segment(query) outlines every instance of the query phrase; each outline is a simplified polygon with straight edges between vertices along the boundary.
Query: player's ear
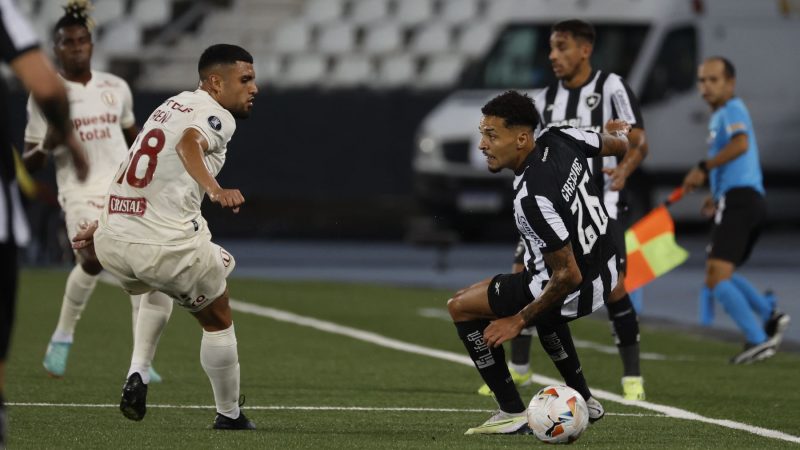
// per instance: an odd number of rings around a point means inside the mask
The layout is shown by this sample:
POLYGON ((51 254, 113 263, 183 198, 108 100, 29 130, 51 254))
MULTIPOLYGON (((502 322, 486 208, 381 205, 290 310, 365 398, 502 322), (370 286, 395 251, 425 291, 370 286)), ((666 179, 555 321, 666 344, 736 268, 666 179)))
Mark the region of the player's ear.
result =
POLYGON ((517 136, 517 148, 522 149, 527 146, 531 139, 531 132, 526 129, 521 129, 517 136))

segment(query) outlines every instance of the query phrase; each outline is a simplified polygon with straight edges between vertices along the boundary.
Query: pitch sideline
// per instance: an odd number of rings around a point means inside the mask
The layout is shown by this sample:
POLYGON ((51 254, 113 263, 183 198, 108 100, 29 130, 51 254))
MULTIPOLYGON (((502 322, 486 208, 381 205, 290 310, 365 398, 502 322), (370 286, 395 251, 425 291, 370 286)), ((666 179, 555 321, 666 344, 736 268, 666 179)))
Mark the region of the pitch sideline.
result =
MULTIPOLYGON (((231 299, 230 304, 231 308, 237 311, 251 314, 297 325, 304 326, 331 333, 345 336, 384 347, 409 353, 422 355, 453 362, 473 367, 473 361, 466 356, 447 351, 434 349, 386 337, 378 334, 277 309, 231 299)), ((715 419, 675 407, 644 401, 634 401, 626 400, 619 395, 599 389, 592 388, 593 395, 601 399, 657 412, 669 417, 706 423, 743 431, 765 437, 777 439, 800 444, 800 437, 774 430, 725 419, 715 419)), ((534 374, 533 380, 544 385, 553 384, 562 384, 561 380, 534 374)))

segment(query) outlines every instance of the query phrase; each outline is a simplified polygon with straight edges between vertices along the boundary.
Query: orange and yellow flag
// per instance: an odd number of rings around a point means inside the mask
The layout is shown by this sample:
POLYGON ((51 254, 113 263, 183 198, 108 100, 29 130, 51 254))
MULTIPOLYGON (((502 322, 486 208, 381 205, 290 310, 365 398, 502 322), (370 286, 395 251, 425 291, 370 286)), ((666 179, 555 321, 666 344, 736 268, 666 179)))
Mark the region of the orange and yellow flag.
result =
POLYGON ((674 223, 665 205, 661 205, 653 210, 628 229, 625 234, 628 261, 626 277, 624 281, 625 287, 628 292, 635 290, 683 263, 688 257, 688 252, 675 242, 674 223))

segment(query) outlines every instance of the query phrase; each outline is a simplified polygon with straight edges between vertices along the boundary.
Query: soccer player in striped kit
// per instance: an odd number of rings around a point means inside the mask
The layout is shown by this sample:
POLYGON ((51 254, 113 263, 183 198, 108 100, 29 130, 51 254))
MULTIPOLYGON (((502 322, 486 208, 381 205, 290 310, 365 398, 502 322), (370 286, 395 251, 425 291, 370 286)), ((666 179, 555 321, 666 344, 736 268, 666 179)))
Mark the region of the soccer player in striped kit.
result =
MULTIPOLYGON (((541 91, 534 99, 543 128, 567 125, 580 129, 600 132, 609 120, 622 119, 632 126, 629 136, 630 149, 623 158, 611 156, 593 158, 591 162, 592 180, 602 191, 604 204, 612 221, 617 222, 612 235, 618 248, 623 279, 626 265, 625 261, 624 220, 625 206, 621 198, 627 177, 636 169, 648 152, 643 123, 636 98, 620 75, 593 69, 590 62, 596 33, 592 25, 583 21, 573 19, 556 23, 551 29, 549 58, 557 81, 541 91)), ((622 283, 609 295, 606 305, 615 341, 623 363, 623 376, 621 380, 624 398, 631 400, 643 400, 645 396, 639 361, 639 331, 637 314, 622 283)), ((531 329, 527 329, 511 342, 510 370, 518 386, 529 384, 532 373, 530 366, 531 329)), ((522 270, 522 247, 517 247, 513 271, 522 270)), ((484 395, 491 395, 487 385, 483 385, 478 392, 484 395)))

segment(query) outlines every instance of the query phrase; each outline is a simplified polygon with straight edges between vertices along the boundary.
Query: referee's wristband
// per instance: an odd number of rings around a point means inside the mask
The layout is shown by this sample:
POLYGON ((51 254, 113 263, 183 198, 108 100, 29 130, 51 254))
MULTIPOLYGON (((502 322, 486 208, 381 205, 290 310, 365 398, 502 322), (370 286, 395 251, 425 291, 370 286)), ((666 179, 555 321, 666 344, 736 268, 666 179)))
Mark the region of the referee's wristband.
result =
POLYGON ((704 174, 708 175, 709 171, 709 169, 707 165, 707 161, 705 160, 701 160, 697 165, 697 166, 704 174))

